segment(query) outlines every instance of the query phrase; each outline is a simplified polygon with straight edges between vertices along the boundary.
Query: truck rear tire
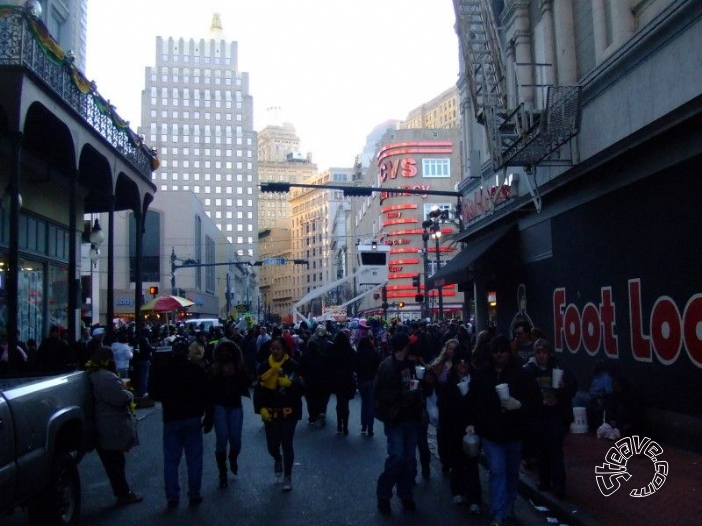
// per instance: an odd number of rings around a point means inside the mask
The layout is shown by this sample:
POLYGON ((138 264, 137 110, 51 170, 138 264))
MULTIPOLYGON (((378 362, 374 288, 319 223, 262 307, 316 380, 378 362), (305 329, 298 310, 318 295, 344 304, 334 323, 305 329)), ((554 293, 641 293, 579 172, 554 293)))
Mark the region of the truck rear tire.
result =
POLYGON ((31 500, 27 508, 30 525, 35 526, 78 526, 80 517, 81 499, 81 491, 80 478, 76 463, 73 457, 67 453, 61 453, 54 459, 48 484, 41 493, 31 500))

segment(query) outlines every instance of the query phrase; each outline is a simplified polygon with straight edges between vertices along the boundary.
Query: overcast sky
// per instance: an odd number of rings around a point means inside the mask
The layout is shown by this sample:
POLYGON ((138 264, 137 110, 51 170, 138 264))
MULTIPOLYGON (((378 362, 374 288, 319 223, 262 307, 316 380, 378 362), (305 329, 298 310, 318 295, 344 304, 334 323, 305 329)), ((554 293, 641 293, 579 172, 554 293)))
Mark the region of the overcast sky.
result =
POLYGON ((250 92, 254 101, 254 124, 257 132, 270 122, 267 107, 281 107, 283 120, 293 123, 302 142, 303 153, 311 152, 320 168, 351 166, 355 155, 361 151, 367 135, 378 124, 388 119, 404 119, 408 112, 456 84, 458 73, 458 44, 453 26, 455 19, 451 0, 91 0, 88 4, 88 41, 86 75, 96 82, 100 93, 117 107, 117 113, 129 122, 135 132, 140 122, 141 91, 144 87, 145 68, 156 63, 155 42, 157 36, 200 40, 207 37, 213 13, 220 13, 226 40, 238 41, 239 70, 250 73, 250 92))

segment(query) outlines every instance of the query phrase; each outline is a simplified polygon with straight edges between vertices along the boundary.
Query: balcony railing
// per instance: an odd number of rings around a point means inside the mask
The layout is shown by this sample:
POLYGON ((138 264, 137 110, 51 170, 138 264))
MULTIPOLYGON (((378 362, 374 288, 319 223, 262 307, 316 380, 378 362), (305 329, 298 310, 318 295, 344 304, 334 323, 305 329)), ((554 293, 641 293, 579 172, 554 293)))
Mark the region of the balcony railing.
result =
POLYGON ((89 81, 73 64, 74 58, 71 52, 65 52, 51 36, 43 23, 22 7, 2 6, 0 12, 0 68, 21 66, 30 70, 67 104, 90 126, 112 145, 145 178, 150 180, 152 171, 158 167, 159 162, 155 151, 148 148, 140 137, 129 128, 129 123, 120 118, 111 104, 98 93, 95 83, 89 81))

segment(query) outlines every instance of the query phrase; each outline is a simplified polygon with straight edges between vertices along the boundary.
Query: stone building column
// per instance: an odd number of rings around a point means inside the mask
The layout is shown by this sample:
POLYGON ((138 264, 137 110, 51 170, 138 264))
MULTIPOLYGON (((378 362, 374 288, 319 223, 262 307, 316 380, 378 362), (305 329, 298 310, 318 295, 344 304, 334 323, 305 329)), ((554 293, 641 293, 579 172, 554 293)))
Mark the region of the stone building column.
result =
POLYGON ((604 59, 606 55, 606 51, 608 44, 606 24, 607 15, 606 11, 608 8, 606 4, 606 0, 592 0, 593 35, 595 52, 595 63, 600 64, 604 59))
POLYGON ((554 0, 553 6, 554 16, 556 67, 557 75, 557 83, 561 85, 571 85, 577 83, 577 64, 575 50, 574 25, 573 18, 573 7, 572 0, 554 0))
MULTIPOLYGON (((544 50, 544 63, 552 65, 542 67, 542 84, 553 85, 557 77, 557 66, 555 60, 555 48, 553 10, 553 0, 541 0, 540 6, 541 12, 541 24, 543 36, 544 50)), ((543 101, 542 106, 545 106, 545 101, 543 101)))
POLYGON ((524 0, 508 0, 505 4, 505 9, 502 16, 503 24, 507 29, 508 53, 508 58, 506 66, 506 73, 508 80, 508 91, 514 104, 509 105, 515 108, 520 102, 524 102, 526 109, 534 108, 534 71, 533 58, 531 50, 532 36, 531 26, 529 18, 529 2, 524 0))

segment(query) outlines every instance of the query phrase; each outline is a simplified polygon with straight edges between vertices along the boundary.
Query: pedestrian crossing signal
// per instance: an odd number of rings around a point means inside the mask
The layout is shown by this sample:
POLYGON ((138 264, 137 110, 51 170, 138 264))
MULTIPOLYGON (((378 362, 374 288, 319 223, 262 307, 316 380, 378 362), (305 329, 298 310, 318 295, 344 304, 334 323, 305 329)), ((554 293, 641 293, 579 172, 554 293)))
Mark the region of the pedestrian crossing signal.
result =
POLYGON ((398 304, 399 309, 400 308, 403 308, 405 305, 406 304, 402 301, 401 300, 398 304))
POLYGON ((149 289, 149 293, 153 295, 154 295, 158 294, 159 290, 158 286, 150 286, 149 289))

